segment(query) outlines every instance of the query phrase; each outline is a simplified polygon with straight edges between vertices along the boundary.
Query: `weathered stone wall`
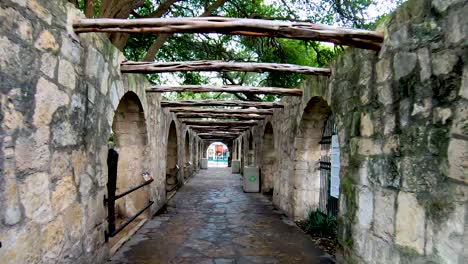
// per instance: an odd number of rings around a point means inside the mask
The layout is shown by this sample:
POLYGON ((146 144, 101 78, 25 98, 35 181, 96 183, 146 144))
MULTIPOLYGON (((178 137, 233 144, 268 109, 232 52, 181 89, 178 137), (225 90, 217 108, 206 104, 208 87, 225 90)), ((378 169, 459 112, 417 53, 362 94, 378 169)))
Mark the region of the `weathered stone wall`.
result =
MULTIPOLYGON (((468 4, 464 1, 438 1, 410 0, 387 18, 380 28, 386 35, 384 46, 379 53, 356 49, 348 49, 331 64, 333 74, 329 79, 322 77, 311 77, 301 85, 306 95, 302 98, 287 98, 282 101, 287 107, 275 110, 275 114, 253 130, 257 145, 261 145, 265 122, 272 121, 277 160, 274 181, 273 202, 292 217, 304 216, 305 200, 315 198, 311 195, 302 200, 297 198, 298 171, 305 168, 297 165, 303 155, 299 142, 308 135, 301 135, 301 123, 308 118, 304 113, 309 102, 321 98, 327 102, 338 129, 341 152, 341 173, 339 231, 341 263, 463 263, 468 257, 464 248, 468 239, 467 218, 468 183, 467 178, 468 156, 468 132, 467 128, 468 86, 467 46, 468 20, 468 4)), ((300 184, 312 184, 317 179, 310 165, 302 178, 310 177, 311 183, 303 180, 300 184)), ((262 167, 260 156, 257 164, 262 167)))
MULTIPOLYGON (((119 63, 126 58, 106 39, 105 34, 84 34, 76 37, 71 28, 71 21, 81 13, 65 1, 28 0, 20 1, 5 0, 0 2, 0 188, 0 239, 2 243, 0 258, 5 263, 103 263, 108 259, 109 249, 104 234, 107 229, 107 209, 102 202, 106 195, 108 142, 116 110, 122 97, 130 91, 135 94, 142 108, 137 121, 140 128, 146 127, 146 131, 142 130, 139 137, 147 146, 141 158, 127 176, 141 178, 141 172, 148 171, 155 178, 154 182, 140 191, 145 192, 154 203, 150 210, 150 216, 166 202, 165 177, 166 148, 169 125, 174 116, 167 111, 160 108, 160 95, 145 94, 145 88, 149 86, 143 75, 120 74, 119 63)), ((183 150, 183 136, 186 130, 184 125, 177 123, 179 150, 183 150)), ((179 167, 183 158, 184 153, 178 153, 179 167)), ((120 130, 121 136, 125 137, 125 130, 120 130)), ((126 138, 131 143, 134 138, 126 138)))

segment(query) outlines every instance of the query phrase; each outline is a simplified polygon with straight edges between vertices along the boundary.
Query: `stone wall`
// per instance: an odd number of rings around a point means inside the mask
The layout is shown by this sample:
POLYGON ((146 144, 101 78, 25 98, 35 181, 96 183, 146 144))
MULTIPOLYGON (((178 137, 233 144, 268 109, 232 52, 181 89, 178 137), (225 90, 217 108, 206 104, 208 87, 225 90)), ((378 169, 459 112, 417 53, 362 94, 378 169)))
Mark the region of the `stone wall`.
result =
MULTIPOLYGON (((317 155, 304 164, 304 146, 311 150, 319 145, 303 141, 311 137, 311 133, 304 135, 301 124, 309 119, 307 106, 313 102, 326 101, 337 126, 341 152, 341 176, 339 219, 340 263, 463 263, 468 257, 464 246, 468 240, 467 218, 468 182, 467 178, 468 156, 468 84, 467 47, 468 19, 463 14, 468 14, 468 4, 464 1, 438 1, 410 0, 385 19, 379 30, 385 32, 385 42, 380 53, 349 48, 330 65, 333 73, 329 79, 322 77, 311 77, 301 85, 305 93, 303 98, 287 98, 282 101, 285 109, 276 109, 273 116, 252 130, 257 145, 261 146, 265 122, 272 121, 277 168, 274 175, 273 202, 295 219, 304 217, 308 210, 316 209, 314 201, 317 193, 305 190, 303 184, 313 185, 318 180, 314 169, 318 162, 317 155)), ((257 153, 257 164, 262 168, 261 153, 257 153)), ((320 128, 320 120, 311 123, 320 128)), ((243 138, 245 143, 247 139, 248 131, 243 138)), ((247 154, 244 146, 244 159, 247 154)))
MULTIPOLYGON (((120 140, 128 140, 127 149, 143 153, 139 160, 133 155, 134 165, 130 161, 127 180, 133 184, 134 177, 141 178, 141 172, 148 171, 155 178, 154 182, 140 191, 148 194, 143 199, 150 199, 155 202, 148 213, 152 215, 166 202, 165 177, 166 163, 165 156, 169 125, 175 116, 160 108, 160 95, 145 94, 145 88, 149 86, 143 75, 120 74, 119 63, 126 58, 106 39, 105 34, 84 34, 76 37, 71 28, 72 19, 82 14, 66 1, 26 0, 6 0, 0 2, 0 197, 0 238, 1 243, 0 258, 5 263, 104 263, 109 256, 109 247, 105 239, 107 209, 102 201, 107 194, 107 164, 108 142, 117 108, 123 96, 132 92, 142 108, 133 115, 129 112, 129 118, 116 125, 120 126, 127 121, 136 122, 140 132, 136 137, 125 135, 128 131, 114 128, 119 134, 120 140), (144 150, 131 149, 133 142, 137 148, 146 145, 144 150)), ((184 125, 177 123, 179 150, 183 150, 183 136, 186 130, 184 125)), ((179 163, 182 159, 184 152, 179 152, 179 163)))

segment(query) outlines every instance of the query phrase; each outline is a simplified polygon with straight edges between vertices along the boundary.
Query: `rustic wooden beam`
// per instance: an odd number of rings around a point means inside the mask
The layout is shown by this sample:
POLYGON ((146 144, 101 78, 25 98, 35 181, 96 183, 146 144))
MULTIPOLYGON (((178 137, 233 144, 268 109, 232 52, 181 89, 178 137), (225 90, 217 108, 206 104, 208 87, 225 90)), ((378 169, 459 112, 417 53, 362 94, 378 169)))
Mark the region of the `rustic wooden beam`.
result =
POLYGON ((221 138, 211 137, 213 138, 205 137, 206 138, 198 137, 201 139, 207 142, 211 142, 209 143, 216 142, 223 142, 227 143, 232 141, 236 139, 234 138, 221 138))
POLYGON ((155 92, 159 93, 170 92, 195 92, 193 93, 211 92, 240 93, 249 92, 247 93, 264 94, 282 95, 295 96, 302 96, 304 92, 300 89, 285 88, 271 87, 262 87, 242 86, 232 85, 220 86, 198 85, 175 85, 171 86, 154 86, 146 90, 148 92, 155 92))
POLYGON ((216 126, 242 126, 254 126, 259 124, 255 121, 215 121, 195 120, 183 120, 182 122, 186 124, 187 125, 197 125, 216 126))
POLYGON ((228 137, 212 136, 203 136, 199 137, 199 138, 207 140, 205 139, 207 139, 219 141, 232 140, 236 139, 236 137, 228 137))
POLYGON ((273 115, 273 109, 239 109, 217 108, 207 108, 203 109, 195 108, 172 108, 171 107, 170 112, 179 113, 215 113, 236 114, 247 114, 268 115, 273 115))
POLYGON ((375 31, 371 31, 330 26, 305 22, 298 22, 271 20, 231 18, 223 17, 180 17, 176 18, 158 18, 136 19, 109 19, 105 18, 97 19, 78 19, 73 23, 73 27, 76 33, 93 32, 99 32, 146 33, 154 33, 158 34, 163 33, 169 34, 178 33, 216 33, 257 37, 276 37, 305 40, 309 40, 331 42, 336 44, 375 50, 380 50, 380 45, 383 41, 383 34, 375 31))
POLYGON ((225 126, 217 125, 219 126, 195 125, 190 125, 189 128, 195 130, 201 130, 206 129, 217 130, 215 129, 224 130, 231 129, 246 130, 252 128, 249 126, 232 126, 234 125, 225 126))
POLYGON ((260 73, 267 72, 281 72, 296 73, 327 76, 331 75, 331 70, 327 68, 320 68, 307 66, 303 66, 291 64, 269 63, 237 62, 213 61, 205 60, 203 61, 191 61, 169 62, 147 62, 125 61, 121 63, 120 69, 122 73, 146 73, 181 72, 204 71, 208 71, 227 72, 231 71, 246 72, 256 72, 260 73))
POLYGON ((199 132, 243 132, 247 130, 248 129, 242 129, 226 127, 219 129, 214 129, 207 127, 203 128, 192 128, 191 127, 192 131, 199 132))
POLYGON ((242 134, 238 133, 223 133, 217 132, 219 133, 213 132, 211 133, 199 133, 196 135, 201 136, 221 136, 236 137, 242 134))
POLYGON ((243 107, 247 107, 268 108, 285 108, 282 104, 270 102, 265 102, 243 101, 232 101, 210 100, 188 100, 186 101, 162 101, 161 104, 162 107, 184 107, 207 106, 220 106, 243 107))
POLYGON ((233 114, 213 113, 182 113, 175 115, 179 118, 191 118, 189 119, 198 118, 205 118, 226 119, 234 119, 253 120, 262 120, 266 117, 264 116, 257 115, 239 114, 233 114))

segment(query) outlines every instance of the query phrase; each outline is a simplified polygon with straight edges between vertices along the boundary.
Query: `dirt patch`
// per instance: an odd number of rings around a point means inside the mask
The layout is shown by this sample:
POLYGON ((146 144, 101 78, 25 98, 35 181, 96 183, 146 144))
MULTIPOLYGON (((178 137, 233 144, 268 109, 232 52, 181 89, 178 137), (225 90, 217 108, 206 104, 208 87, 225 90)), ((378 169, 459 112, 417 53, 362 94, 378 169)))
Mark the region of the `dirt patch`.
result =
POLYGON ((319 232, 311 232, 307 230, 307 221, 295 221, 296 225, 305 233, 309 235, 312 240, 323 250, 330 255, 334 257, 335 257, 336 251, 336 250, 338 243, 336 236, 325 235, 319 232))

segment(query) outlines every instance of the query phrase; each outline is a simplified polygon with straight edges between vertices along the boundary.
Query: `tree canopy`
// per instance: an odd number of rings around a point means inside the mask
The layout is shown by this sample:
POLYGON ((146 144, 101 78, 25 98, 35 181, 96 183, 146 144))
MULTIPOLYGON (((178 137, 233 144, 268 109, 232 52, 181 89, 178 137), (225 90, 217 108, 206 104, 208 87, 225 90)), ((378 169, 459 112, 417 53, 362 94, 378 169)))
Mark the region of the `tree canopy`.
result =
MULTIPOLYGON (((244 18, 309 21, 309 22, 369 29, 373 28, 380 17, 391 11, 403 0, 237 0, 73 0, 69 0, 82 10, 87 17, 124 18, 132 19, 139 18, 217 16, 244 18), (377 9, 384 6, 382 11, 377 9)), ((111 33, 108 37, 116 47, 123 51, 128 60, 143 61, 171 61, 212 60, 286 63, 319 67, 327 64, 344 48, 318 42, 260 37, 251 37, 211 34, 161 34, 157 35, 147 34, 137 34, 111 33)), ((155 84, 173 83, 184 84, 211 84, 295 87, 304 79, 300 74, 280 73, 210 73, 188 72, 188 73, 148 75, 148 79, 155 84)), ((185 93, 168 94, 169 99, 227 99, 234 98, 243 100, 272 101, 277 98, 272 95, 262 96, 246 93, 233 94, 217 93, 185 93)))

